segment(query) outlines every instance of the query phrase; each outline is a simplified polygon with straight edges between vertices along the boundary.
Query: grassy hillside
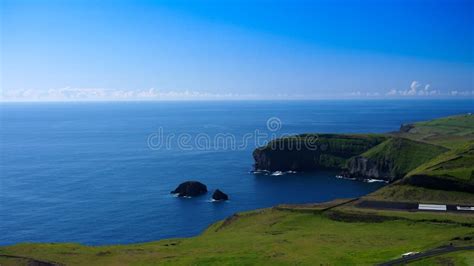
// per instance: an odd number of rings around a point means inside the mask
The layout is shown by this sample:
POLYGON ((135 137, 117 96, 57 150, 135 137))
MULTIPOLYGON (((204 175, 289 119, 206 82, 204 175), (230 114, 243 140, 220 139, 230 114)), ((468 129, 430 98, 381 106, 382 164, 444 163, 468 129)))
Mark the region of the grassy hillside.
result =
POLYGON ((403 182, 407 184, 429 188, 447 190, 463 191, 465 192, 474 193, 474 142, 470 142, 461 147, 457 148, 442 154, 430 161, 421 165, 412 171, 404 178, 403 182))
POLYGON ((468 114, 462 114, 464 115, 459 115, 441 118, 428 121, 419 122, 412 124, 402 126, 401 131, 395 134, 398 136, 444 146, 448 148, 458 148, 463 146, 467 142, 474 140, 474 115, 468 114))
POLYGON ((422 164, 407 175, 409 176, 419 175, 432 176, 442 176, 442 177, 474 184, 474 140, 458 148, 456 148, 440 155, 426 163, 422 164))
MULTIPOLYGON (((200 265, 245 264, 270 265, 295 264, 312 265, 316 264, 345 265, 371 265, 399 257, 404 252, 425 250, 474 234, 473 227, 466 226, 474 222, 461 218, 465 226, 456 223, 456 217, 449 217, 449 214, 428 214, 418 213, 411 219, 410 214, 384 213, 349 212, 344 210, 333 210, 322 213, 314 213, 278 210, 274 208, 240 214, 214 224, 200 236, 191 238, 166 240, 141 244, 91 247, 74 244, 23 244, 0 248, 0 254, 12 254, 68 264, 81 265, 149 265, 153 264, 176 265, 200 265)), ((3 258, 0 262, 10 260, 3 258)))
POLYGON ((395 175, 404 175, 418 166, 447 151, 447 149, 442 147, 406 139, 396 138, 390 138, 390 139, 371 149, 361 155, 371 160, 379 161, 382 160, 388 160, 393 161, 395 165, 392 170, 395 175))
MULTIPOLYGON (((474 120, 473 115, 461 115, 438 119, 426 122, 415 123, 409 127, 408 132, 402 132, 399 136, 442 145, 449 148, 449 150, 436 156, 432 159, 423 163, 419 161, 416 163, 419 165, 407 173, 405 178, 400 182, 383 188, 369 195, 370 198, 387 200, 425 202, 474 204, 474 142, 473 138, 474 120)), ((430 149, 426 148, 418 147, 414 150, 409 152, 410 154, 415 153, 417 149, 424 153, 430 149)), ((383 143, 372 149, 374 151, 380 150, 383 143)), ((394 150, 393 154, 398 153, 394 150)), ((400 153, 398 156, 402 157, 400 153)))
POLYGON ((441 204, 459 204, 474 205, 474 193, 455 191, 449 191, 438 189, 432 189, 404 184, 397 182, 384 187, 364 197, 365 198, 375 200, 406 202, 440 203, 441 204))

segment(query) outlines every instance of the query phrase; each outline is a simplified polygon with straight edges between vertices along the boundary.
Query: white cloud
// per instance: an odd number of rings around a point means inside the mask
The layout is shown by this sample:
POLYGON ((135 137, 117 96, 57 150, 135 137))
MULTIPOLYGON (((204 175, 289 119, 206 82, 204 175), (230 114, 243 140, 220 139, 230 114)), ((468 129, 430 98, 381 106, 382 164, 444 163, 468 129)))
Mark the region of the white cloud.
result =
POLYGON ((270 95, 223 93, 215 93, 202 91, 180 90, 162 90, 154 88, 133 90, 127 89, 82 88, 77 88, 67 87, 55 89, 43 90, 32 89, 0 90, 0 101, 116 101, 137 100, 141 101, 152 100, 238 100, 265 99, 285 100, 310 99, 358 98, 365 97, 369 98, 420 97, 470 97, 474 96, 474 91, 467 91, 451 90, 443 93, 438 89, 433 88, 431 84, 424 84, 423 83, 413 80, 405 90, 398 90, 393 88, 385 93, 375 92, 354 91, 347 93, 326 95, 308 94, 297 94, 277 93, 270 95))
POLYGON ((166 91, 153 88, 138 90, 111 89, 95 88, 76 88, 66 87, 63 88, 44 90, 20 89, 16 90, 2 90, 0 99, 3 101, 90 101, 131 100, 208 100, 231 99, 256 99, 260 97, 255 94, 243 94, 221 93, 217 93, 183 90, 172 90, 166 91))
POLYGON ((348 95, 353 96, 360 96, 363 94, 359 91, 355 91, 353 92, 352 92, 348 95))
POLYGON ((414 82, 413 80, 410 86, 410 89, 416 91, 418 87, 422 86, 421 85, 418 81, 414 80, 414 82))
POLYGON ((380 93, 378 92, 367 92, 365 95, 369 97, 379 97, 380 95, 380 93))
POLYGON ((389 96, 393 96, 398 94, 397 90, 396 89, 393 89, 389 90, 386 94, 389 96))
POLYGON ((417 89, 422 85, 419 82, 414 80, 414 82, 413 80, 410 86, 410 89, 408 90, 406 94, 409 95, 416 95, 417 93, 417 89))
POLYGON ((393 89, 389 90, 385 95, 387 96, 394 97, 398 96, 407 97, 412 97, 433 96, 441 96, 443 95, 440 90, 434 89, 432 88, 431 84, 426 84, 424 85, 418 81, 414 80, 407 89, 403 90, 399 90, 393 89))

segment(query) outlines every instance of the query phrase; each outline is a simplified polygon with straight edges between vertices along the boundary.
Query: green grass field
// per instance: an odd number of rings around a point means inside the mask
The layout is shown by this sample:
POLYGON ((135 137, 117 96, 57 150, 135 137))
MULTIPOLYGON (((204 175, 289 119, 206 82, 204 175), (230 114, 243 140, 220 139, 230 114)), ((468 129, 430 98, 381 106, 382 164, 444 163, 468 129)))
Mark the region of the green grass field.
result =
POLYGON ((384 187, 364 197, 365 198, 375 200, 409 202, 437 203, 444 204, 470 204, 474 205, 474 194, 465 192, 453 191, 447 191, 436 189, 431 189, 420 187, 397 183, 384 187))
POLYGON ((421 141, 444 146, 451 149, 463 146, 468 141, 474 140, 474 115, 467 114, 459 115, 441 118, 428 121, 418 122, 413 124, 413 128, 408 132, 401 133, 396 133, 397 136, 408 138, 419 141, 421 141))
MULTIPOLYGON (((368 218, 366 222, 355 216, 353 221, 339 221, 331 217, 331 213, 321 214, 266 209, 241 214, 215 224, 208 228, 202 235, 191 238, 166 240, 141 244, 91 247, 74 244, 23 244, 0 248, 1 254, 12 254, 73 265, 149 265, 153 264, 186 265, 240 265, 244 264, 281 265, 293 264, 312 265, 316 264, 343 265, 371 265, 399 257, 404 252, 425 250, 449 243, 452 239, 474 234, 474 228, 451 223, 430 222, 420 218, 412 220, 401 217, 397 218, 397 213, 384 220, 374 219, 366 214, 357 214, 368 218)), ((12 259, 3 259, 4 262, 12 259)))
POLYGON ((408 174, 408 176, 417 175, 440 176, 474 184, 474 141, 471 141, 461 146, 450 151, 442 154, 430 161, 421 165, 408 174))

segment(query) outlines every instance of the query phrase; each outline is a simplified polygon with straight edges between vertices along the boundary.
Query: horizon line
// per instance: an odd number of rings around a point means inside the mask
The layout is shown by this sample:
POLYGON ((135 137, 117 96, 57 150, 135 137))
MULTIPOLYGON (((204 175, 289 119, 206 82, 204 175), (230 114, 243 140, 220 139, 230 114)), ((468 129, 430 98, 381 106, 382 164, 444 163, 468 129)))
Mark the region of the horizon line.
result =
POLYGON ((285 99, 281 98, 258 98, 236 99, 225 98, 219 99, 94 99, 89 99, 67 100, 64 99, 60 100, 6 100, 0 99, 0 103, 77 103, 122 102, 234 102, 257 101, 275 101, 286 102, 309 101, 389 101, 393 100, 400 101, 420 101, 439 100, 474 101, 474 97, 457 97, 454 96, 450 97, 382 97, 360 98, 334 98, 330 97, 326 98, 312 98, 308 99, 298 98, 293 99, 289 98, 285 99))

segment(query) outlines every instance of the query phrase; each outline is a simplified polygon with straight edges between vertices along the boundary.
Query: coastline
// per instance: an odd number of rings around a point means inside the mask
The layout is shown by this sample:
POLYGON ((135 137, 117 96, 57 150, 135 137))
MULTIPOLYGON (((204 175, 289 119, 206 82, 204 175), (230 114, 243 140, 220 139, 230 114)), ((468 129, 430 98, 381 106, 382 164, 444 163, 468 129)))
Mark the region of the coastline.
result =
MULTIPOLYGON (((358 148, 361 155, 346 156, 348 162, 363 155, 369 160, 383 155, 385 159, 377 162, 386 163, 388 158, 399 159, 399 153, 407 151, 407 161, 394 161, 400 165, 396 171, 405 171, 402 178, 394 179, 395 175, 381 179, 389 184, 361 198, 340 199, 314 204, 283 204, 269 208, 237 213, 212 224, 199 235, 188 238, 176 238, 135 244, 90 246, 71 243, 23 243, 0 247, 0 255, 47 262, 71 264, 82 264, 93 261, 100 265, 115 264, 126 256, 134 257, 128 263, 152 260, 160 263, 185 264, 201 262, 202 254, 213 264, 222 261, 229 263, 237 259, 254 263, 266 261, 270 258, 276 262, 285 262, 296 254, 304 265, 324 255, 325 262, 382 263, 411 250, 429 250, 440 245, 454 245, 458 251, 467 246, 474 246, 474 213, 469 206, 474 205, 474 193, 442 190, 410 184, 412 176, 441 177, 434 166, 444 165, 443 173, 456 173, 442 182, 463 182, 467 188, 471 185, 463 174, 469 174, 474 147, 470 134, 464 134, 466 120, 474 127, 474 120, 472 115, 461 115, 432 121, 415 123, 408 132, 402 131, 392 136, 378 140, 365 151, 358 148), (460 136, 446 142, 445 125, 460 129, 460 136), (346 253, 324 253, 325 248, 334 245, 346 253), (430 147, 419 153, 413 152, 412 145, 430 147), (397 245, 387 245, 387 240, 394 241, 397 236, 403 236, 397 245), (235 247, 254 242, 261 243, 257 246, 251 245, 237 251, 235 247), (368 255, 356 258, 350 254, 356 250, 368 255), (261 247, 281 243, 272 249, 270 254, 261 247), (349 243, 359 238, 365 240, 355 247, 349 243), (432 210, 420 209, 424 205, 439 208, 432 210), (374 254, 372 250, 374 240, 379 248, 374 254), (309 236, 314 241, 309 244, 304 239, 309 236), (334 239, 346 239, 345 244, 334 239), (433 132, 440 132, 438 136, 433 138, 433 132), (400 192, 404 195, 401 199, 396 195, 400 192), (317 252, 311 247, 317 243, 317 252), (456 158, 456 165, 452 164, 452 158, 456 158), (293 250, 295 245, 301 248, 297 251, 293 250), (444 206, 444 211, 439 211, 440 206, 444 206), (441 122, 445 127, 438 127, 441 122), (357 230, 361 225, 364 230, 357 230)), ((264 169, 263 174, 274 179, 288 171, 290 176, 299 170, 273 171, 264 169)), ((322 162, 344 166, 348 164, 338 159, 322 162)), ((330 147, 317 155, 325 157, 324 152, 331 152, 335 149, 330 147)), ((334 179, 350 178, 360 182, 360 178, 341 176, 334 179)), ((370 177, 366 177, 367 182, 379 182, 370 177)), ((333 142, 340 147, 353 147, 333 142)), ((329 136, 331 141, 340 137, 329 136)))

